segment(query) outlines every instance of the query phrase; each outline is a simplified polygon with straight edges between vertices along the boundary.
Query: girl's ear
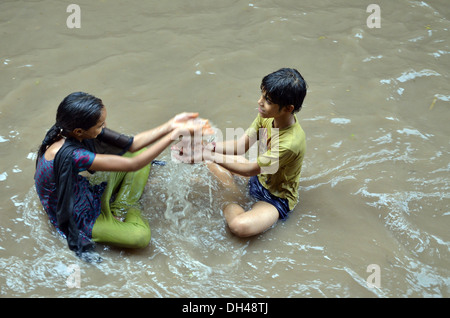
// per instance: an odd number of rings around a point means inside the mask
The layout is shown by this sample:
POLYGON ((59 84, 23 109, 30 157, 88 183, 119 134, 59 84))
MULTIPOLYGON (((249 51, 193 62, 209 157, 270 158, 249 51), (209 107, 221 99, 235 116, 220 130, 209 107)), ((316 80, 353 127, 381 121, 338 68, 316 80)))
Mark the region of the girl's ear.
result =
POLYGON ((80 137, 81 137, 83 133, 83 129, 79 128, 75 128, 72 133, 75 135, 73 136, 80 137))

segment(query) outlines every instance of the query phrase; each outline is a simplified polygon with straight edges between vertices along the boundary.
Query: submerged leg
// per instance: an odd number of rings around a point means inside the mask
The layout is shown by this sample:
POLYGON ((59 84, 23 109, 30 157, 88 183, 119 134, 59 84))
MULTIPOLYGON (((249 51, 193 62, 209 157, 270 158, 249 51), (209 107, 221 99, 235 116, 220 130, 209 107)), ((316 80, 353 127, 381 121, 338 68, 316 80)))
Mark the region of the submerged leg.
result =
POLYGON ((133 172, 129 172, 122 176, 120 172, 114 179, 114 183, 120 182, 120 187, 117 192, 114 202, 111 203, 111 210, 115 215, 119 215, 130 207, 134 207, 137 206, 142 195, 146 184, 147 183, 150 170, 150 165, 149 165, 137 171, 133 172))
MULTIPOLYGON (((105 192, 102 197, 101 212, 94 225, 92 233, 92 238, 95 242, 99 242, 129 248, 142 248, 147 246, 150 242, 151 232, 148 222, 141 217, 141 213, 138 207, 139 200, 144 190, 150 171, 150 165, 149 165, 135 172, 114 172, 110 174, 105 192), (116 215, 120 216, 126 213, 126 216, 123 222, 116 219, 116 215), (111 197, 117 191, 116 199, 110 204, 111 197)), ((133 156, 139 153, 130 154, 128 153, 123 156, 133 156)))
POLYGON ((113 217, 106 217, 102 209, 102 213, 95 222, 92 232, 92 237, 93 241, 101 243, 110 244, 116 246, 128 248, 144 248, 150 243, 151 235, 151 231, 148 222, 142 219, 140 210, 136 208, 130 207, 127 212, 124 222, 119 221, 113 217))

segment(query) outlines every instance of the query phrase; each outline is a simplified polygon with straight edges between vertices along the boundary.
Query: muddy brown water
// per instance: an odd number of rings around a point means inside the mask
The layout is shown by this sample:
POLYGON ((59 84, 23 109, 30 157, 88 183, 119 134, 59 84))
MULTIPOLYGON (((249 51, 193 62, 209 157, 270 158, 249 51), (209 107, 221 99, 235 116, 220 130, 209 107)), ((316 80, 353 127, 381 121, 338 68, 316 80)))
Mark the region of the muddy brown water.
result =
POLYGON ((80 9, 80 28, 69 28, 67 20, 74 11, 67 12, 68 2, 48 1, 1 1, 0 6, 0 297, 448 297, 450 293, 450 199, 449 125, 450 89, 449 6, 445 1, 379 0, 380 26, 371 28, 366 20, 375 11, 367 12, 370 1, 341 0, 337 1, 287 0, 235 1, 75 1, 80 9), (197 111, 225 133, 226 128, 247 128, 255 117, 261 77, 284 66, 297 68, 307 80, 310 89, 298 118, 307 135, 307 151, 302 172, 299 203, 287 221, 279 223, 264 234, 242 240, 231 235, 225 226, 220 209, 222 198, 217 182, 202 165, 183 165, 172 162, 167 151, 158 158, 167 161, 167 166, 154 166, 142 199, 143 213, 152 227, 152 242, 146 249, 135 251, 96 246, 104 261, 99 264, 86 264, 77 259, 49 223, 36 194, 33 183, 35 153, 47 129, 54 123, 56 108, 62 98, 74 91, 85 91, 102 98, 108 110, 108 126, 131 135, 160 124, 182 111, 197 111), (78 286, 69 280, 78 274, 78 286))

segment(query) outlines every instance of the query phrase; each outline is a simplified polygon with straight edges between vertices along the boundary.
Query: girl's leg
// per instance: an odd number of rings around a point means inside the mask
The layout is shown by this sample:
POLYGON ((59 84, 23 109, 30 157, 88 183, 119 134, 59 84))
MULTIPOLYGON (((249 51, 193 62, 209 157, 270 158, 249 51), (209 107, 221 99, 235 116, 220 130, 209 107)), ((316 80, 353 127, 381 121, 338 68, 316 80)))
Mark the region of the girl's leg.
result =
POLYGON ((128 210, 129 207, 134 207, 138 206, 138 205, 146 184, 147 183, 150 170, 150 165, 149 165, 135 172, 129 172, 127 173, 119 172, 114 176, 112 181, 116 184, 119 183, 120 187, 117 191, 114 201, 110 204, 112 213, 117 216, 119 216, 128 210))
MULTIPOLYGON (((110 174, 105 192, 102 197, 101 212, 94 225, 92 233, 92 238, 95 242, 99 242, 129 248, 142 248, 147 246, 150 242, 151 232, 148 222, 141 217, 141 213, 138 207, 139 200, 144 190, 149 174, 150 164, 140 170, 133 172, 114 172, 110 174), (113 216, 120 216, 126 213, 126 217, 122 223, 113 216), (110 200, 112 196, 117 191, 115 201, 110 204, 110 200)), ((132 156, 138 153, 132 154, 128 153, 123 156, 132 156)))
POLYGON ((123 223, 111 216, 110 219, 104 215, 107 213, 102 213, 98 218, 94 225, 92 236, 93 241, 106 244, 110 244, 115 246, 127 248, 145 248, 150 243, 151 233, 148 223, 141 218, 140 210, 136 208, 130 207, 127 212, 127 215, 123 223))

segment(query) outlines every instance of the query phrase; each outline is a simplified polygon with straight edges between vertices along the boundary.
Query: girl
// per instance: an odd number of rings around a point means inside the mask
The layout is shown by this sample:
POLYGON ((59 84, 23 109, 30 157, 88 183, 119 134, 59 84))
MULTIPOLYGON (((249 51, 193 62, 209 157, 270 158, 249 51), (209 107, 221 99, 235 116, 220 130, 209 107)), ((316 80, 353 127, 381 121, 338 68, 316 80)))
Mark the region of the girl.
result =
POLYGON ((182 113, 156 128, 140 133, 133 137, 122 135, 106 128, 106 109, 100 99, 83 92, 69 94, 60 104, 57 111, 56 122, 47 133, 38 151, 35 178, 35 186, 40 200, 52 223, 62 235, 66 237, 70 249, 80 256, 94 248, 93 241, 129 248, 143 248, 149 244, 151 232, 147 221, 142 219, 138 207, 138 201, 142 194, 149 175, 150 163, 167 147, 182 134, 206 126, 204 121, 193 121, 199 113, 182 113), (93 171, 111 171, 107 182, 92 186, 86 178, 78 173, 86 170, 93 171), (125 211, 126 215, 122 222, 118 219, 125 211), (112 195, 116 197, 111 203, 112 195))

